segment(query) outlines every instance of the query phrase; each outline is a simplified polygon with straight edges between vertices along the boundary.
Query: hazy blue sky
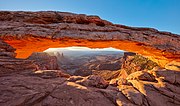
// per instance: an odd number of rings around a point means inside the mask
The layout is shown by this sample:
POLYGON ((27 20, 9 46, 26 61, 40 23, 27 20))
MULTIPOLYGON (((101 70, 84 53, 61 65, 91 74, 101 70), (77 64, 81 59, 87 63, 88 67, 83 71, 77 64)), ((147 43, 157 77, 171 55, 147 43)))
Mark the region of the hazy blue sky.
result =
POLYGON ((81 13, 86 14, 97 15, 104 19, 108 20, 114 23, 141 27, 150 27, 155 28, 162 31, 169 31, 175 33, 180 34, 180 0, 0 0, 0 10, 11 10, 15 11, 17 10, 21 10, 25 11, 26 10, 30 11, 51 10, 67 12, 81 13))

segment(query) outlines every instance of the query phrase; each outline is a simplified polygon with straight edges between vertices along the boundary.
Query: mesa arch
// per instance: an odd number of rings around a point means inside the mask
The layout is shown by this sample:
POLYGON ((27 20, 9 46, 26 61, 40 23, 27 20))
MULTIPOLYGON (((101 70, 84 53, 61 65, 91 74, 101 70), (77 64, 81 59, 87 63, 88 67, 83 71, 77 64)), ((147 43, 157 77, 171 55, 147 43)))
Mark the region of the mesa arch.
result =
MULTIPOLYGON (((180 54, 180 39, 179 35, 165 32, 160 32, 154 29, 144 28, 134 28, 120 25, 116 25, 100 19, 100 18, 93 16, 79 15, 70 13, 50 12, 0 12, 0 74, 1 86, 0 92, 3 94, 0 99, 5 101, 1 101, 2 105, 12 104, 15 105, 19 105, 23 104, 28 105, 44 104, 55 105, 63 101, 67 98, 64 104, 69 103, 70 99, 76 101, 79 97, 79 99, 76 103, 84 103, 88 105, 89 101, 85 102, 82 98, 86 97, 90 93, 94 95, 87 98, 87 99, 91 98, 92 103, 99 101, 103 101, 103 105, 108 103, 116 105, 120 104, 139 105, 175 105, 180 104, 178 91, 180 82, 179 65, 177 71, 172 68, 170 70, 164 69, 158 69, 147 71, 151 77, 136 78, 139 76, 136 72, 131 74, 129 78, 123 80, 123 84, 118 82, 118 89, 103 89, 99 89, 99 82, 102 80, 97 80, 98 86, 91 88, 92 86, 80 84, 79 81, 75 82, 71 82, 61 77, 63 76, 47 79, 46 77, 45 79, 32 73, 39 71, 37 65, 31 60, 14 58, 15 50, 11 46, 16 48, 17 57, 25 58, 33 52, 39 51, 43 51, 49 47, 76 46, 100 47, 113 47, 145 55, 162 65, 171 61, 178 61, 180 54), (88 88, 85 92, 78 88, 88 88), (59 98, 53 102, 55 100, 51 96, 59 98), (72 94, 78 94, 78 96, 72 96, 72 94), (124 80, 129 83, 124 84, 124 80), (73 91, 72 93, 66 93, 66 92, 73 91), (65 94, 61 91, 66 91, 65 94), (103 96, 98 96, 98 93, 103 96), (133 95, 136 94, 137 98, 133 95), (69 99, 71 96, 74 97, 69 99), (11 45, 10 47, 7 43, 11 45)), ((147 72, 141 75, 147 76, 147 72)), ((99 79, 99 77, 91 78, 93 79, 99 79)), ((143 72, 145 70, 137 72, 143 72)), ((121 71, 124 76, 122 69, 121 71)), ((122 82, 121 78, 119 81, 122 82)))
POLYGON ((172 54, 167 52, 163 52, 160 50, 153 48, 149 46, 144 46, 139 43, 135 42, 125 41, 94 41, 82 39, 69 39, 71 38, 57 39, 42 38, 34 37, 30 37, 26 39, 21 39, 5 40, 5 42, 6 42, 16 49, 16 54, 17 52, 16 58, 26 58, 32 54, 34 52, 42 52, 47 49, 50 48, 68 47, 73 46, 83 46, 91 48, 102 48, 111 47, 116 48, 122 50, 133 52, 146 56, 154 61, 159 62, 159 64, 163 66, 165 64, 171 61, 175 60, 179 61, 178 58, 172 58, 173 55, 172 54), (171 58, 167 58, 170 57, 171 56, 171 58))
POLYGON ((155 29, 149 28, 142 28, 130 27, 122 25, 112 24, 112 23, 102 19, 97 16, 89 16, 82 14, 78 14, 59 12, 45 11, 47 12, 18 12, 0 11, 0 38, 2 39, 16 49, 17 58, 25 58, 29 56, 33 52, 41 52, 49 48, 65 47, 72 46, 84 46, 92 48, 98 48, 113 47, 119 49, 137 53, 144 55, 163 66, 167 63, 173 61, 180 61, 180 36, 178 35, 167 32, 161 32, 155 29))

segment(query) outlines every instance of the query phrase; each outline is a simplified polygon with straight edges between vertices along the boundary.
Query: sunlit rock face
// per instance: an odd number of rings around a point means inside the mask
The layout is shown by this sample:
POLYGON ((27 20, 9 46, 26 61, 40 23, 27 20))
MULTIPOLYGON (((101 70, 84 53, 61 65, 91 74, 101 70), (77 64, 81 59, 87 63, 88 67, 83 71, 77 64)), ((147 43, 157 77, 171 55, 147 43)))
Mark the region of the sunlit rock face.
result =
POLYGON ((171 33, 165 32, 160 32, 154 29, 146 28, 136 28, 113 24, 107 21, 103 20, 96 16, 91 16, 60 12, 54 12, 50 11, 46 12, 16 12, 0 11, 0 34, 2 39, 3 39, 15 48, 16 48, 17 57, 24 58, 28 57, 31 53, 36 52, 41 52, 49 48, 63 47, 72 46, 84 46, 94 48, 99 48, 112 47, 117 48, 123 50, 134 52, 148 56, 154 61, 163 66, 169 62, 173 60, 179 61, 180 48, 179 47, 180 36, 171 33))
POLYGON ((152 60, 149 59, 137 54, 133 53, 125 52, 122 63, 121 69, 125 70, 128 75, 137 71, 146 70, 151 70, 156 67, 159 67, 157 63, 152 61, 152 60))
POLYGON ((85 105, 86 106, 118 106, 128 105, 132 106, 136 105, 145 106, 180 106, 180 91, 179 84, 180 86, 179 53, 179 36, 169 33, 160 32, 154 29, 142 28, 135 28, 119 25, 115 25, 106 21, 102 20, 98 17, 93 16, 79 15, 69 13, 49 12, 0 12, 0 34, 2 39, 9 43, 9 45, 0 39, 0 99, 0 105, 5 106, 15 106, 13 105, 22 106, 42 106, 46 105, 55 106, 59 105, 72 106, 74 105, 79 106, 85 105), (81 76, 72 76, 59 70, 38 70, 38 66, 31 60, 15 58, 17 52, 17 57, 21 57, 25 58, 29 56, 34 52, 41 52, 49 48, 66 47, 71 46, 83 46, 93 48, 99 48, 112 47, 141 54, 142 55, 126 54, 131 58, 125 58, 125 62, 130 62, 132 55, 132 65, 124 63, 125 69, 117 71, 109 71, 105 74, 98 74, 85 77, 81 76), (162 67, 156 67, 156 65, 150 64, 155 67, 147 67, 149 63, 149 59, 156 61, 158 65, 165 66, 166 70, 162 67), (136 67, 136 71, 129 71, 125 70, 133 67, 134 66, 140 66, 140 68, 136 67))
MULTIPOLYGON (((0 92, 2 92, 0 95, 0 105, 39 105, 41 106, 46 105, 50 105, 55 106, 60 104, 69 106, 76 105, 93 105, 102 106, 132 105, 157 106, 161 105, 166 106, 176 106, 180 105, 179 94, 180 88, 179 90, 180 79, 179 81, 180 76, 179 71, 156 68, 151 69, 147 70, 145 69, 130 73, 125 77, 121 76, 124 71, 120 71, 119 75, 114 75, 117 73, 108 74, 112 79, 109 83, 105 78, 98 75, 93 75, 85 77, 79 76, 71 76, 59 70, 28 70, 29 68, 25 66, 22 62, 27 61, 23 59, 20 60, 21 63, 19 64, 16 59, 7 55, 3 55, 5 56, 0 57, 2 61, 0 61, 1 66, 0 66, 2 72, 6 72, 6 75, 2 75, 0 72, 0 92), (8 70, 8 67, 4 67, 5 65, 10 66, 11 72, 10 74, 8 70), (4 64, 4 58, 8 58, 8 60, 4 64), (17 69, 22 71, 16 73, 17 69), (116 76, 113 79, 113 75, 116 76), (14 69, 11 68, 14 67, 14 69)), ((1 46, 4 50, 6 52, 13 50, 14 49, 8 50, 8 48, 13 48, 5 43, 2 43, 7 46, 1 46)), ((129 56, 137 56, 133 53, 127 53, 126 58, 129 56)), ((144 63, 145 57, 138 57, 143 60, 142 64, 144 63)), ((32 66, 29 61, 27 65, 32 66)), ((132 57, 136 59, 137 57, 132 57)))

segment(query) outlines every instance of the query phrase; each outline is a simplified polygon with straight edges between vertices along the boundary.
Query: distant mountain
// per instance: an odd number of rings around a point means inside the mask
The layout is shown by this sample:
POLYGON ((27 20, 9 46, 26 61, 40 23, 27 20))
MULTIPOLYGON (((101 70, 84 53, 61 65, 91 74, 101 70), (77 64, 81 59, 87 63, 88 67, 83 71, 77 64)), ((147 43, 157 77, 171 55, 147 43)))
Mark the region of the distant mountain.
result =
POLYGON ((51 53, 49 54, 56 55, 58 53, 63 55, 67 57, 73 57, 71 58, 77 57, 89 55, 89 56, 96 55, 103 55, 114 54, 118 54, 123 55, 124 53, 124 51, 112 48, 96 49, 92 49, 85 47, 69 47, 65 48, 52 48, 45 51, 43 52, 51 53))

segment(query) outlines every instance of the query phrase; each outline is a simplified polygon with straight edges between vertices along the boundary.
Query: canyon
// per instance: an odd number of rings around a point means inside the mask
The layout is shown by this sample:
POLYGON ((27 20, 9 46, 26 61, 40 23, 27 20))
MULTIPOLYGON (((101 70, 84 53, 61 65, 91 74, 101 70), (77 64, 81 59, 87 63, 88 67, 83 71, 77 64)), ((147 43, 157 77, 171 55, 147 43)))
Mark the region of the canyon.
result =
POLYGON ((77 14, 64 12, 44 11, 37 12, 11 11, 0 11, 0 84, 0 105, 12 106, 16 105, 23 106, 40 106, 44 105, 61 106, 73 106, 71 105, 80 106, 102 106, 100 105, 109 106, 132 106, 136 105, 149 106, 157 106, 161 105, 166 106, 176 106, 180 105, 180 91, 179 87, 180 83, 180 35, 169 33, 171 32, 162 32, 152 28, 140 28, 114 24, 108 21, 104 20, 97 16, 89 16, 82 14, 77 14), (68 73, 63 70, 58 68, 57 58, 44 53, 36 53, 39 52, 43 52, 49 48, 70 47, 72 46, 81 46, 92 48, 101 48, 112 47, 118 49, 127 51, 121 59, 121 63, 116 64, 113 68, 120 67, 115 70, 99 70, 86 75, 72 74, 68 73))

